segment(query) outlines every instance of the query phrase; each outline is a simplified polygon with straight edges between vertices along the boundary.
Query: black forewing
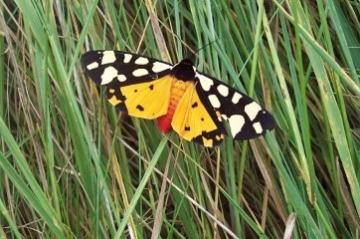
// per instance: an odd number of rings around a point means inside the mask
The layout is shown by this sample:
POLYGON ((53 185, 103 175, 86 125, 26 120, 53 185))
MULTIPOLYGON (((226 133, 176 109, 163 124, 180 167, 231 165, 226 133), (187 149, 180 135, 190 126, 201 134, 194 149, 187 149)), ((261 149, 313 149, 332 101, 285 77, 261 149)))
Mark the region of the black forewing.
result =
POLYGON ((81 62, 83 67, 85 71, 95 83, 100 85, 102 82, 102 76, 107 67, 111 67, 115 68, 119 74, 126 76, 126 80, 122 82, 115 79, 116 78, 107 80, 109 86, 115 87, 114 84, 116 85, 123 86, 140 83, 153 80, 160 78, 165 75, 169 74, 172 67, 173 66, 167 63, 151 58, 140 55, 130 53, 126 52, 116 51, 101 51, 89 51, 82 55, 81 62), (104 55, 105 52, 113 52, 115 57, 114 61, 108 63, 102 64, 104 55), (148 74, 137 77, 133 76, 133 72, 138 69, 144 69, 150 73, 148 74), (165 64, 163 65, 169 67, 162 71, 154 72, 153 70, 154 64, 160 64, 165 64), (137 64, 137 60, 141 59, 144 58, 149 61, 145 64, 137 64), (97 64, 98 66, 88 70, 88 66, 92 64, 97 64), (129 61, 125 61, 125 57, 130 56, 132 57, 129 61))
MULTIPOLYGON (((237 127, 239 123, 242 125, 241 130, 237 131, 235 135, 233 133, 234 140, 243 140, 255 138, 266 133, 267 130, 272 130, 275 126, 275 121, 271 114, 262 107, 258 105, 255 101, 246 95, 231 87, 214 78, 204 74, 198 72, 198 74, 211 80, 214 84, 206 91, 199 82, 197 87, 198 93, 201 97, 204 105, 210 105, 213 109, 221 114, 223 119, 229 120, 230 125, 230 129, 237 127), (256 109, 260 109, 255 117, 250 117, 244 108, 248 105, 248 112, 251 105, 256 109), (220 106, 216 107, 211 103, 209 99, 209 95, 215 95, 220 103, 220 106), (222 95, 218 90, 219 86, 223 86, 228 88, 228 95, 226 96, 222 95), (243 117, 243 122, 230 121, 229 119, 235 115, 243 117), (238 94, 242 97, 234 104, 233 98, 235 94, 238 94), (257 132, 254 125, 260 125, 262 130, 257 132)), ((198 77, 196 81, 199 81, 198 77)))

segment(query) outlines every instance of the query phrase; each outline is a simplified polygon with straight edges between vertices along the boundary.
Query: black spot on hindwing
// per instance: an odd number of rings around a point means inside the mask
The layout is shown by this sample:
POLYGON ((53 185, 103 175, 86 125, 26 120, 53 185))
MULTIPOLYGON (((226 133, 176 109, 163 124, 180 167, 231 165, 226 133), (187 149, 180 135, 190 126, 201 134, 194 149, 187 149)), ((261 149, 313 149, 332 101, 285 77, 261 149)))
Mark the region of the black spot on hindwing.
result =
POLYGON ((137 109, 140 111, 144 111, 144 109, 141 105, 137 105, 136 108, 137 109))

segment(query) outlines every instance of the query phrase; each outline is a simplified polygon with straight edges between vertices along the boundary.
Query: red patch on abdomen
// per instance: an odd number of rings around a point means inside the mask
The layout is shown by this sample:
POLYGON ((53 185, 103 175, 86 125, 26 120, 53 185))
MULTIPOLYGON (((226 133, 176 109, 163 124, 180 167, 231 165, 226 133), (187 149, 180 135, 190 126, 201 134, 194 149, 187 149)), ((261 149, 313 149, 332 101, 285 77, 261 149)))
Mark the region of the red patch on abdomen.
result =
POLYGON ((192 82, 179 80, 174 79, 172 83, 170 96, 170 100, 168 109, 167 114, 157 118, 158 127, 160 131, 164 133, 168 132, 173 129, 172 128, 171 124, 174 113, 179 102, 186 90, 189 84, 193 83, 192 82))
MULTIPOLYGON (((158 129, 159 127, 160 132, 164 133, 169 132, 172 128, 171 123, 172 119, 175 109, 170 109, 170 106, 166 115, 161 116, 158 118, 157 119, 158 129)), ((175 107, 176 109, 176 106, 175 107)))

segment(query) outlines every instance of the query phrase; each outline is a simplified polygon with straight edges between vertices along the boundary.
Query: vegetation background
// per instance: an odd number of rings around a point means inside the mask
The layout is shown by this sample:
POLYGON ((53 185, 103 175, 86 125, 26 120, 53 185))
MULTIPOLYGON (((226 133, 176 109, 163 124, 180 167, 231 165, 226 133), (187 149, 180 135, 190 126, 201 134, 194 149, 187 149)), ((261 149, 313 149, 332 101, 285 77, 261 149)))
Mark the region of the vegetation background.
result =
POLYGON ((0 238, 360 238, 360 171, 360 78, 360 5, 358 1, 216 0, 126 1, 92 0, 40 1, 34 0, 0 0, 0 198, 0 238), (111 107, 97 88, 84 74, 79 59, 86 50, 113 49, 137 53, 171 62, 177 62, 185 57, 194 57, 199 70, 218 78, 252 97, 272 113, 277 123, 276 129, 262 137, 251 141, 235 142, 229 136, 220 147, 209 149, 183 141, 174 133, 163 135, 159 133, 154 122, 130 118, 111 107))

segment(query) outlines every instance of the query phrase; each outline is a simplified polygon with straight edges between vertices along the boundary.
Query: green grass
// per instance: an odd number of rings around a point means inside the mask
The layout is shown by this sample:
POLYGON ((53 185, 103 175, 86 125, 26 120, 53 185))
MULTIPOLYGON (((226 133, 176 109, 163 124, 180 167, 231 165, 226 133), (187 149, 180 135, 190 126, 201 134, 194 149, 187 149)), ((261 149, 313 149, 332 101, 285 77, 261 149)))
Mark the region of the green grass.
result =
POLYGON ((53 1, 30 1, 16 0, 12 2, 0 0, 0 64, 0 196, 0 238, 360 238, 360 116, 360 5, 355 1, 328 0, 325 5, 323 1, 175 1, 53 1), (177 62, 185 57, 193 57, 199 70, 218 78, 252 97, 274 115, 277 125, 275 130, 255 140, 235 142, 229 136, 220 147, 209 149, 181 140, 176 133, 162 135, 154 122, 131 118, 117 111, 107 103, 103 94, 85 75, 80 65, 80 57, 86 50, 113 49, 137 53, 167 61, 177 62))

